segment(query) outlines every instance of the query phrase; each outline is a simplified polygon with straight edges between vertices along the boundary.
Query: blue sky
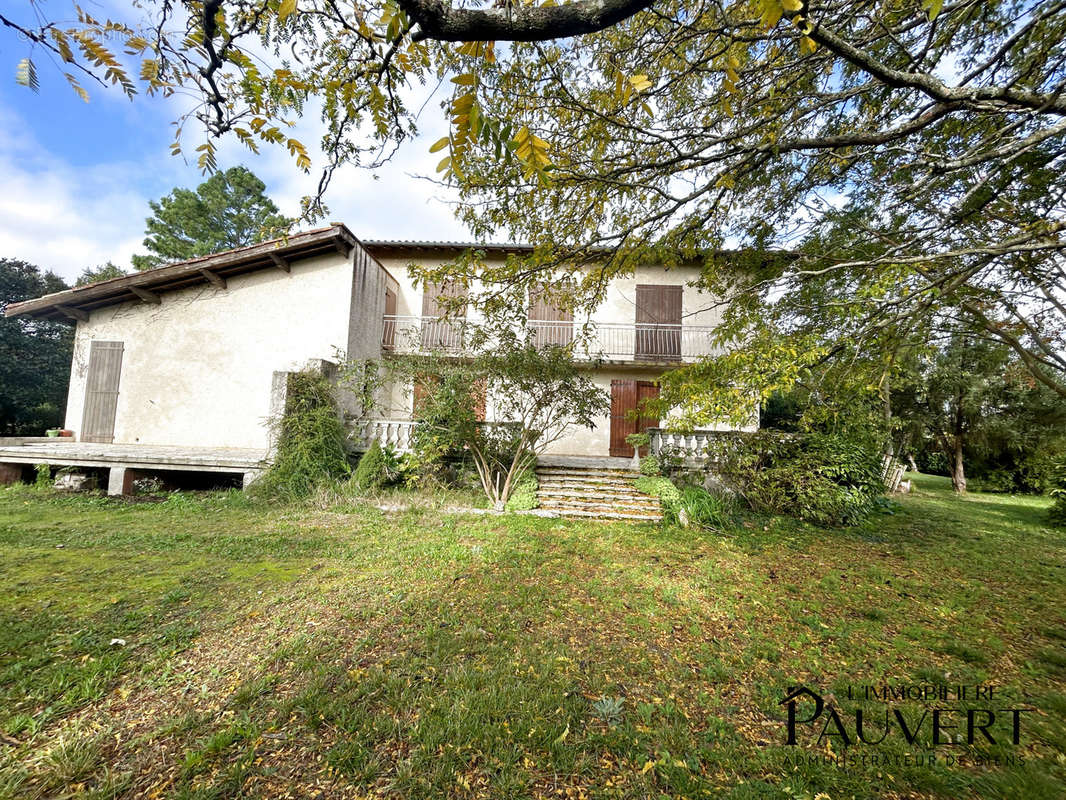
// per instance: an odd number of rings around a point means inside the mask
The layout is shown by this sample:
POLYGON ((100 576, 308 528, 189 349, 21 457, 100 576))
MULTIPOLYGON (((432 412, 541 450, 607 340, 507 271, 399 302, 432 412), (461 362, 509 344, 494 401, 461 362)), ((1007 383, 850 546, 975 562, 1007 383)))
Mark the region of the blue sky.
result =
MULTIPOLYGON (((149 203, 179 185, 193 187, 204 179, 194 164, 168 154, 180 101, 139 96, 131 103, 121 92, 84 83, 92 98, 87 105, 72 92, 61 72, 40 52, 35 55, 41 86, 39 94, 14 83, 15 65, 31 51, 7 29, 0 29, 0 66, 7 74, 0 81, 0 257, 22 258, 71 280, 85 267, 111 261, 128 269, 130 255, 140 251, 149 203)), ((394 160, 374 176, 363 170, 349 169, 336 173, 327 201, 330 221, 343 221, 362 238, 468 238, 452 214, 441 189, 415 176, 432 175, 437 158, 428 152, 428 145, 444 134, 446 122, 436 103, 430 102, 420 119, 421 137, 405 144, 394 160)), ((232 141, 220 142, 219 167, 246 164, 267 184, 268 192, 286 214, 298 214, 300 198, 318 182, 315 166, 309 176, 299 172, 286 152, 272 148, 256 156, 232 141)), ((322 126, 316 118, 304 118, 297 134, 315 157, 322 126)))

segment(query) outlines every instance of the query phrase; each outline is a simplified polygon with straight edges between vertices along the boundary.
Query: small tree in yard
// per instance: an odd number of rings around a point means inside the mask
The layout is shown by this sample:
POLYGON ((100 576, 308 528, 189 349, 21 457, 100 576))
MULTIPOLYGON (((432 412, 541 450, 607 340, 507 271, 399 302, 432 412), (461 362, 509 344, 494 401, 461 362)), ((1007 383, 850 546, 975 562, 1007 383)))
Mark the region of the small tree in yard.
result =
POLYGON ((497 510, 502 510, 522 478, 532 470, 538 457, 572 425, 594 428, 596 418, 608 411, 608 395, 577 368, 567 347, 551 346, 538 348, 531 343, 514 341, 502 344, 497 341, 492 350, 461 360, 435 354, 399 362, 393 373, 421 388, 417 412, 420 422, 415 434, 417 446, 435 456, 467 452, 475 465, 482 488, 497 510), (482 420, 485 397, 492 398, 495 422, 487 423, 482 420))

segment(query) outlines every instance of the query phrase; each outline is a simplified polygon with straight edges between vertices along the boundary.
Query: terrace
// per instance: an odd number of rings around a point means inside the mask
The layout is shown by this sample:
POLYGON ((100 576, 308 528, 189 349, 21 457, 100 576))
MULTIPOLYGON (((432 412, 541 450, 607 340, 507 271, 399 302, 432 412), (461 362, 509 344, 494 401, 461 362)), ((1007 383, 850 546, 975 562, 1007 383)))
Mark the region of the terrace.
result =
MULTIPOLYGON (((719 352, 711 339, 714 327, 648 323, 576 323, 565 320, 529 320, 527 324, 537 345, 572 345, 576 359, 580 361, 603 361, 633 363, 687 363, 719 352)), ((432 316, 412 316, 386 315, 384 319, 382 346, 385 353, 410 354, 435 351, 461 355, 466 353, 472 327, 471 322, 432 316)))

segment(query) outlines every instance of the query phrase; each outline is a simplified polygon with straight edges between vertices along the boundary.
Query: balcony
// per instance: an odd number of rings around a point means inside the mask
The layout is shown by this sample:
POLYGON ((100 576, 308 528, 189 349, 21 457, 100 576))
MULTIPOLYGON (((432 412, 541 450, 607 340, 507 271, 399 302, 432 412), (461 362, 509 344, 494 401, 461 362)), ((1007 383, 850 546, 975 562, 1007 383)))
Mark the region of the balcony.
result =
MULTIPOLYGON (((572 345, 577 360, 652 363, 689 362, 718 352, 711 340, 714 327, 643 323, 635 324, 613 323, 591 323, 577 324, 567 321, 530 320, 527 324, 531 330, 533 341, 539 345, 572 345)), ((467 331, 471 323, 461 320, 449 320, 433 317, 388 315, 384 317, 382 348, 387 353, 413 353, 435 351, 463 355, 467 331)))

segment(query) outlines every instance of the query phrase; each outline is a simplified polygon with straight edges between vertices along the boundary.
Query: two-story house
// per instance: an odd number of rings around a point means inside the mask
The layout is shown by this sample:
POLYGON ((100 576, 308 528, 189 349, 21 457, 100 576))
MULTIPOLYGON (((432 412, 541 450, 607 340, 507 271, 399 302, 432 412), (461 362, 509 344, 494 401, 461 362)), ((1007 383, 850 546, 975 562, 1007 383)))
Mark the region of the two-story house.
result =
MULTIPOLYGON (((593 430, 578 427, 551 445, 548 452, 559 456, 630 457, 633 451, 624 439, 639 429, 658 426, 659 420, 637 418, 633 413, 646 398, 658 396, 658 379, 664 371, 712 352, 711 334, 721 317, 717 300, 693 286, 700 273, 696 266, 669 269, 647 266, 638 268, 633 275, 611 279, 602 302, 591 313, 575 315, 572 311, 560 309, 534 291, 527 300, 526 317, 535 342, 573 345, 576 360, 588 368, 594 381, 610 394, 611 410, 593 430)), ((436 265, 453 260, 471 246, 451 243, 367 241, 366 245, 393 279, 388 288, 381 346, 384 357, 401 357, 405 353, 433 350, 462 354, 464 347, 464 321, 474 326, 480 321, 472 311, 463 319, 454 312, 442 317, 441 308, 454 308, 458 289, 453 285, 422 287, 408 277, 408 265, 415 263, 436 265)), ((394 391, 388 417, 372 426, 373 435, 402 448, 406 445, 408 431, 417 415, 418 387, 404 387, 404 391, 394 391)), ((507 245, 478 245, 489 265, 523 249, 507 245)), ((494 421, 492 397, 484 399, 486 421, 494 421)))
MULTIPOLYGON (((0 442, 0 481, 28 463, 111 467, 111 489, 121 492, 140 469, 237 472, 252 480, 270 451, 270 421, 283 407, 286 375, 311 363, 327 365, 346 359, 397 357, 414 349, 460 348, 461 320, 440 316, 441 295, 455 290, 444 287, 419 288, 407 275, 410 263, 448 263, 471 246, 466 244, 358 240, 344 225, 337 225, 80 287, 7 307, 7 316, 73 320, 76 329, 65 425, 73 436, 58 442, 0 442)), ((625 436, 659 421, 631 418, 642 399, 655 395, 662 371, 710 352, 709 334, 719 318, 714 301, 691 286, 696 268, 667 269, 647 265, 628 277, 612 279, 603 302, 588 318, 576 319, 534 296, 529 302, 528 319, 539 341, 563 343, 580 334, 576 356, 611 395, 611 410, 593 430, 579 429, 553 444, 554 455, 584 457, 629 456, 625 436)), ((393 392, 393 403, 363 432, 403 447, 415 416, 416 392, 393 392)), ((491 260, 521 248, 478 244, 491 260)), ((492 403, 487 399, 486 417, 492 419, 492 403)))

